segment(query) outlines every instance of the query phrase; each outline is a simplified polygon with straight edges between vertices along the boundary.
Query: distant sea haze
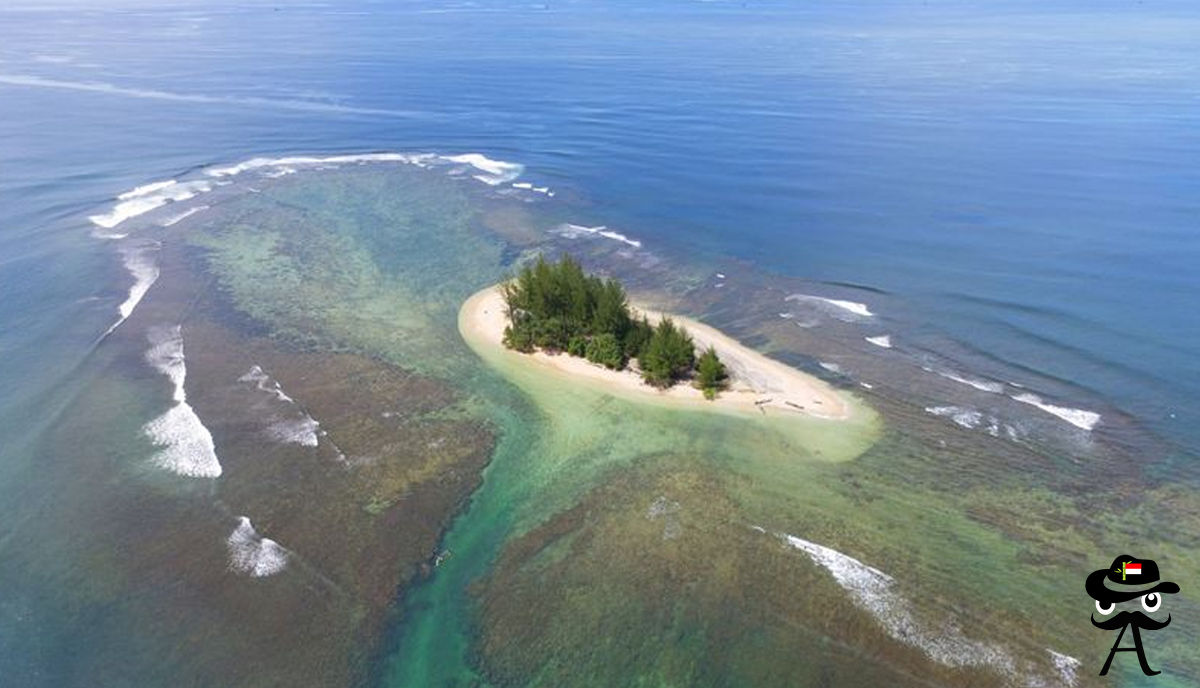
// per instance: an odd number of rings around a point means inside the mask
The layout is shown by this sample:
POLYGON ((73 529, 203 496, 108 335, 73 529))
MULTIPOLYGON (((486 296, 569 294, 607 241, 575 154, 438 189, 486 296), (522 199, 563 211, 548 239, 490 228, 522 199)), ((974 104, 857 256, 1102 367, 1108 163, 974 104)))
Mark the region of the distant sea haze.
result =
MULTIPOLYGON (((1067 617, 1080 572, 1121 532, 1162 552, 1189 538, 1200 464, 1200 232, 1200 40, 1200 19, 1192 2, 762 3, 463 3, 445 0, 292 4, 125 0, 115 3, 4 3, 0 20, 0 498, 9 517, 0 528, 0 683, 19 688, 67 688, 95 684, 173 685, 182 665, 218 672, 213 656, 287 672, 285 661, 334 662, 304 634, 346 644, 374 685, 471 684, 481 663, 506 669, 536 660, 512 643, 535 635, 552 650, 580 642, 565 672, 606 651, 580 628, 521 623, 594 605, 627 628, 690 617, 648 582, 692 574, 715 587, 682 590, 719 624, 672 627, 663 639, 754 641, 784 603, 823 605, 862 620, 829 635, 779 632, 826 658, 849 631, 956 677, 987 670, 1055 684, 1084 683, 1082 637, 1029 623, 1030 637, 994 639, 973 618, 1067 617), (622 415, 626 400, 578 399, 488 366, 457 334, 457 299, 498 280, 534 250, 572 251, 593 266, 853 395, 879 413, 878 434, 839 465, 721 418, 701 425, 657 410, 622 415), (757 616, 730 614, 731 581, 749 581, 757 616), (912 591, 946 574, 942 561, 978 572, 925 596, 912 591), (368 597, 377 605, 376 645, 359 638, 368 597), (300 639, 303 650, 282 658, 250 649, 300 639), (277 286, 269 309, 246 295, 260 282, 277 286), (305 279, 286 280, 313 256, 330 258, 305 279), (1074 524, 1070 543, 1053 541, 1044 525, 1074 524), (798 580, 837 598, 790 596, 798 580), (415 463, 388 474, 389 451, 415 463), (472 645, 483 613, 489 643, 472 645), (937 514, 935 530, 905 527, 937 514), (1027 575, 1030 586, 986 585, 1027 575), (301 591, 294 608, 273 591, 301 591), (713 565, 738 574, 703 579, 713 565), (351 329, 316 333, 315 321, 351 329), (433 474, 437 489, 412 489, 433 474)), ((1155 665, 1177 681, 1200 674, 1196 624, 1180 613, 1155 665)), ((629 663, 660 656, 654 634, 630 632, 629 663)), ((704 667, 712 659, 678 641, 679 666, 704 667)))

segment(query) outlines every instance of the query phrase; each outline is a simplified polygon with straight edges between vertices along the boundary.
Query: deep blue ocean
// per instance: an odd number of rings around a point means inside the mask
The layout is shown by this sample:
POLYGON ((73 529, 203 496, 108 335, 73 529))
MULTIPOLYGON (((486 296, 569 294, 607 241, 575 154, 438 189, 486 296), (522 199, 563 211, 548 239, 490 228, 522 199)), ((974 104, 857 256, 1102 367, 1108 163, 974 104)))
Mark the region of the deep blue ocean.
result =
MULTIPOLYGON (((1121 418, 1162 440, 1151 460, 1192 461, 1200 451, 1200 7, 1188 2, 577 2, 379 2, 160 2, 62 3, 15 0, 0 7, 0 465, 0 481, 50 423, 44 412, 71 382, 127 284, 112 248, 92 237, 88 216, 107 209, 116 195, 148 182, 257 156, 385 151, 475 152, 525 165, 525 178, 582 201, 600 222, 652 246, 745 262, 782 275, 878 290, 887 297, 883 317, 899 342, 936 351, 950 343, 962 369, 995 378, 1055 380, 1051 404, 1121 418)), ((20 485, 4 484, 0 497, 19 493, 20 485)))

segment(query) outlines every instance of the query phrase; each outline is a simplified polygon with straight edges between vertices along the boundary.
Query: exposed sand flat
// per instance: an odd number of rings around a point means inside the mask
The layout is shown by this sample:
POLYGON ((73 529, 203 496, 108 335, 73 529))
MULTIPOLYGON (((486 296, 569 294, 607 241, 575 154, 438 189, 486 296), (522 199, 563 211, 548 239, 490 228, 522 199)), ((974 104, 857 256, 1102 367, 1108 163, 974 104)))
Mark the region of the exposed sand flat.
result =
MULTIPOLYGON (((706 400, 701 391, 686 383, 680 383, 666 390, 660 390, 644 383, 638 374, 630 370, 614 371, 567 354, 552 355, 539 351, 532 354, 522 354, 505 349, 502 343, 503 333, 508 323, 504 300, 497 286, 475 293, 464 304, 459 315, 459 328, 470 342, 496 347, 506 354, 531 360, 551 371, 570 374, 609 387, 615 391, 691 405, 767 413, 793 413, 828 419, 847 419, 851 412, 844 397, 826 382, 770 358, 745 346, 714 328, 685 317, 670 315, 676 322, 687 328, 699 351, 712 345, 730 372, 730 385, 713 401, 706 400)), ((637 307, 655 324, 664 314, 637 307)))

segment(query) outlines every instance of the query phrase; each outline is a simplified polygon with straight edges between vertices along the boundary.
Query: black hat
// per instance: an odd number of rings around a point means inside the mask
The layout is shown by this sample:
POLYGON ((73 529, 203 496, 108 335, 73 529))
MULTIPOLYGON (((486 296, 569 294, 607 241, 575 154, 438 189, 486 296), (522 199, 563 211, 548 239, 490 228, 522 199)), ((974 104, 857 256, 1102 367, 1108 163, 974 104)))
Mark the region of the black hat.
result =
POLYGON ((1152 560, 1143 560, 1127 555, 1119 555, 1109 568, 1095 571, 1088 576, 1085 584, 1087 593, 1096 600, 1105 604, 1112 604, 1137 598, 1150 593, 1179 593, 1178 584, 1164 581, 1149 589, 1142 587, 1159 581, 1159 572, 1157 564, 1152 560), (1112 589, 1104 585, 1105 579, 1116 585, 1127 589, 1112 589))

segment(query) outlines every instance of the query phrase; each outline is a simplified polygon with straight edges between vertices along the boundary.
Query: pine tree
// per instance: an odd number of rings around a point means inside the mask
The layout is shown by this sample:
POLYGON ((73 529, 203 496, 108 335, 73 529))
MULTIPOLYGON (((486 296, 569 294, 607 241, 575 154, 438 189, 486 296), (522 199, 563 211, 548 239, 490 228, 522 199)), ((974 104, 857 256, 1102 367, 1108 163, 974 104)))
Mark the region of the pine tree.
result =
POLYGON ((623 350, 617 338, 611 333, 606 332, 592 338, 586 348, 586 358, 592 362, 615 370, 624 369, 626 362, 623 350))
POLYGON ((568 255, 551 263, 540 255, 535 262, 522 268, 515 278, 505 283, 501 289, 510 321, 504 333, 504 345, 525 353, 540 349, 565 352, 613 369, 623 369, 630 358, 638 359, 645 380, 656 385, 667 386, 690 374, 695 364, 695 347, 689 334, 667 317, 653 328, 646 318, 634 319, 629 307, 625 290, 619 282, 587 274, 579 263, 568 255))
POLYGON ((705 397, 711 400, 715 398, 718 391, 724 388, 727 378, 726 366, 721 362, 714 348, 710 346, 702 353, 697 362, 697 375, 696 384, 704 393, 705 397))
POLYGON ((669 318, 663 318, 653 332, 638 360, 644 380, 651 384, 664 387, 669 386, 691 370, 694 360, 694 344, 686 329, 679 327, 669 318))

